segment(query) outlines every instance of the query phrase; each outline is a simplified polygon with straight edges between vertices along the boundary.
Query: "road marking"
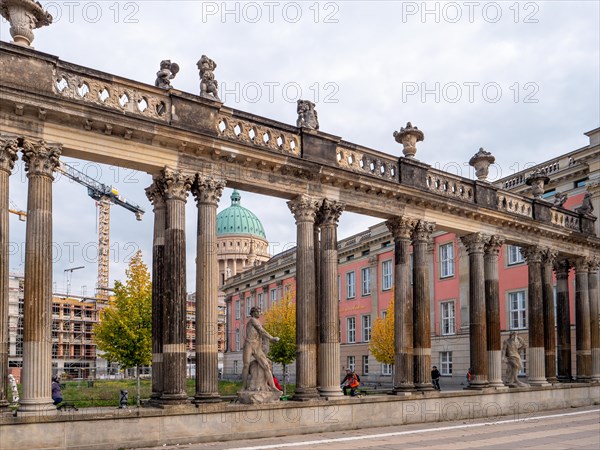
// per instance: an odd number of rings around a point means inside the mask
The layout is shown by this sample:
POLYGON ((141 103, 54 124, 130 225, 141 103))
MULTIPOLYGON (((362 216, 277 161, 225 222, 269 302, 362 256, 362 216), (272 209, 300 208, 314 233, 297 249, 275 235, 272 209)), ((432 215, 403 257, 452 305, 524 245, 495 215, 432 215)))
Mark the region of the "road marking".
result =
POLYGON ((583 411, 569 413, 541 416, 530 417, 516 420, 514 419, 492 422, 485 422, 474 424, 468 424, 449 426, 430 429, 425 429, 385 433, 370 435, 336 438, 300 442, 275 444, 249 447, 242 447, 229 450, 248 450, 271 449, 312 445, 327 444, 352 441, 360 440, 381 438, 432 432, 453 430, 478 427, 492 425, 498 425, 519 422, 525 422, 533 420, 556 418, 593 413, 600 413, 600 408, 595 410, 583 411))

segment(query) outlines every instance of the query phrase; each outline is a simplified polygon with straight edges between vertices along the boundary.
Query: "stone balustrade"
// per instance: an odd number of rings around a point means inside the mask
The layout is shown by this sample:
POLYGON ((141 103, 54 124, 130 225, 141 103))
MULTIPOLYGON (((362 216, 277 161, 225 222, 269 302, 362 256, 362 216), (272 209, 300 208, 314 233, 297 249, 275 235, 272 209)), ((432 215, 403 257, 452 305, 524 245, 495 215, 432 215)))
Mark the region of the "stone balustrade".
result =
POLYGON ((392 181, 398 181, 398 164, 397 159, 388 155, 366 148, 347 143, 345 146, 343 142, 336 148, 336 162, 339 167, 365 175, 381 178, 392 181))
POLYGON ((524 217, 533 218, 531 200, 520 195, 504 192, 498 192, 498 198, 497 209, 503 211, 519 215, 524 217))

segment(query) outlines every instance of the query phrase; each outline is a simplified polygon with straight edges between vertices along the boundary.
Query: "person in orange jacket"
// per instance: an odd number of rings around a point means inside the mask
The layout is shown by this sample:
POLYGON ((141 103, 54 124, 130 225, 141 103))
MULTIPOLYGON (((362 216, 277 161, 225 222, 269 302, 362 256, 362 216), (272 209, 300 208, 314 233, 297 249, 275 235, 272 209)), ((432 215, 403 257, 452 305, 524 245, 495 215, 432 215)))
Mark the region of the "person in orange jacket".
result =
POLYGON ((360 384, 360 378, 353 370, 347 369, 345 378, 342 380, 341 385, 343 385, 343 389, 344 395, 347 395, 347 390, 350 389, 350 396, 356 396, 356 389, 360 384))

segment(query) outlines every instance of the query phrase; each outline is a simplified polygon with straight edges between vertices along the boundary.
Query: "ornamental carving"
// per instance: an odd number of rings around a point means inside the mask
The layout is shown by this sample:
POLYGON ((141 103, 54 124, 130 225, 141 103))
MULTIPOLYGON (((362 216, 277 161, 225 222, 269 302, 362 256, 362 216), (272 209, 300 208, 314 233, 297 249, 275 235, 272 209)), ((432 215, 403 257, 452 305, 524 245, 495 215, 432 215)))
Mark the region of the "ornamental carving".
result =
POLYGON ((315 108, 315 104, 309 101, 305 100, 297 100, 297 112, 298 116, 297 121, 297 127, 301 128, 305 128, 317 130, 319 129, 319 125, 317 112, 315 108))
POLYGON ((23 139, 23 160, 25 164, 25 171, 28 172, 28 176, 35 175, 42 175, 51 177, 53 180, 53 174, 59 165, 59 158, 62 152, 62 144, 48 144, 43 140, 35 141, 27 139, 23 139))
POLYGON ((165 90, 169 90, 172 88, 171 84, 171 80, 175 78, 175 77, 179 71, 179 67, 177 63, 172 63, 171 60, 163 60, 160 64, 160 68, 156 75, 155 86, 165 90))
POLYGON ((196 63, 199 70, 200 84, 200 97, 208 98, 212 100, 221 101, 218 94, 218 83, 214 75, 214 71, 218 65, 213 60, 204 55, 202 55, 201 59, 196 63))
POLYGON ((395 240, 403 240, 410 239, 413 227, 415 226, 415 220, 403 217, 395 217, 386 221, 386 225, 395 240))
POLYGON ((414 242, 429 242, 431 238, 431 234, 432 234, 435 228, 435 223, 427 222, 423 220, 418 220, 415 224, 411 235, 414 242))
POLYGON ((553 265, 555 260, 558 255, 558 251, 551 249, 547 248, 542 250, 542 262, 545 264, 549 264, 553 265))
POLYGON ((600 257, 595 257, 591 258, 588 264, 589 264, 589 271, 591 272, 595 272, 599 270, 600 268, 600 257))
POLYGON ((213 177, 202 176, 198 174, 192 186, 192 193, 196 200, 197 205, 204 204, 209 204, 217 206, 221 197, 224 188, 227 183, 223 180, 217 179, 213 177))
POLYGON ((483 253, 486 243, 489 239, 489 237, 481 233, 477 232, 478 233, 474 233, 460 237, 461 241, 466 248, 469 254, 476 253, 483 253))
POLYGON ((165 197, 164 186, 160 177, 154 176, 153 178, 153 182, 150 186, 145 189, 146 195, 148 199, 153 205, 155 209, 165 205, 165 197))
POLYGON ((411 122, 408 122, 405 128, 401 127, 400 131, 394 131, 393 136, 397 142, 403 144, 403 153, 405 157, 410 158, 414 158, 417 150, 416 143, 424 140, 424 133, 415 126, 412 126, 411 122))
POLYGON ((166 200, 174 199, 186 201, 190 189, 193 181, 179 170, 173 170, 166 167, 162 170, 158 179, 160 184, 163 186, 166 200))
POLYGON ((324 199, 320 209, 318 213, 319 219, 319 223, 323 226, 336 226, 341 215, 345 207, 345 203, 339 201, 335 201, 327 199, 324 199))
POLYGON ((524 246, 520 247, 520 251, 523 256, 528 263, 541 262, 542 256, 542 250, 540 247, 531 245, 533 246, 524 246))
POLYGON ((14 43, 22 45, 29 46, 34 39, 34 35, 33 30, 51 24, 53 19, 50 13, 44 10, 42 6, 39 2, 30 0, 5 0, 0 3, 0 15, 11 23, 10 34, 14 39, 14 43))
POLYGON ((567 278, 570 270, 573 266, 571 262, 567 259, 562 259, 560 260, 555 260, 553 266, 554 270, 556 274, 557 278, 567 278))
POLYGON ((315 222, 317 211, 319 206, 319 202, 313 198, 306 195, 301 195, 286 203, 294 216, 297 224, 301 222, 315 222))
POLYGON ((17 138, 12 138, 5 136, 0 136, 0 169, 5 171, 10 174, 14 167, 15 163, 18 158, 18 153, 19 147, 17 138))
POLYGON ((589 268, 590 258, 586 257, 581 257, 573 260, 573 264, 575 268, 576 273, 587 272, 589 268))
POLYGON ((484 249, 485 253, 490 255, 498 256, 500 249, 504 243, 505 239, 498 235, 491 235, 485 244, 484 249))

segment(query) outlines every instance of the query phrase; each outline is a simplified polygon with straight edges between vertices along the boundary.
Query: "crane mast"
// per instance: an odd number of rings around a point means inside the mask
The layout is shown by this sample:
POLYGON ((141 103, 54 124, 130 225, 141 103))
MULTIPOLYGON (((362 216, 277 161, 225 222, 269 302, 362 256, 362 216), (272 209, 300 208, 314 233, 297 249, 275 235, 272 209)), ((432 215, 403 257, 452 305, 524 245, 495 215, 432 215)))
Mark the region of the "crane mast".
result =
POLYGON ((120 195, 117 189, 99 182, 64 162, 56 169, 70 179, 88 188, 88 195, 97 202, 99 212, 98 217, 98 275, 97 286, 98 296, 108 300, 109 292, 109 274, 110 252, 110 206, 114 204, 118 205, 134 213, 137 220, 141 220, 144 210, 139 206, 128 201, 120 195))

